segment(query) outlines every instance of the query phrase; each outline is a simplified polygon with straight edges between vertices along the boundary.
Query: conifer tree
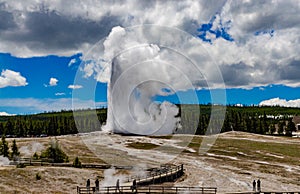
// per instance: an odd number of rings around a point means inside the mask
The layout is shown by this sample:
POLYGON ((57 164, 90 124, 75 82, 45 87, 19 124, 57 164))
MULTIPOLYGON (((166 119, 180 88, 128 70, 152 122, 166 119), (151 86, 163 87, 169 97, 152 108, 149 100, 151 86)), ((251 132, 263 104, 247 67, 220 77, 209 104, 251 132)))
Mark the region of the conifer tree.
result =
POLYGON ((285 122, 283 121, 279 121, 278 126, 278 134, 281 135, 282 135, 285 127, 285 122))
POLYGON ((74 160, 73 165, 73 167, 77 168, 81 168, 82 166, 80 161, 78 157, 77 156, 74 160))
POLYGON ((270 134, 274 134, 274 133, 276 130, 275 125, 273 124, 271 124, 269 128, 270 132, 270 134))
POLYGON ((1 140, 0 149, 0 155, 4 156, 5 157, 9 157, 9 149, 8 144, 5 139, 5 136, 3 135, 1 140))
POLYGON ((52 140, 48 148, 41 153, 40 158, 44 158, 52 160, 55 163, 69 162, 68 157, 63 151, 60 147, 57 139, 56 138, 53 142, 52 140))
POLYGON ((297 130, 296 129, 294 122, 292 122, 291 118, 288 122, 286 129, 286 134, 285 132, 286 136, 292 136, 292 132, 297 130))
POLYGON ((12 143, 11 150, 12 150, 11 154, 11 158, 15 159, 16 156, 17 158, 20 154, 20 153, 17 146, 15 138, 12 143))

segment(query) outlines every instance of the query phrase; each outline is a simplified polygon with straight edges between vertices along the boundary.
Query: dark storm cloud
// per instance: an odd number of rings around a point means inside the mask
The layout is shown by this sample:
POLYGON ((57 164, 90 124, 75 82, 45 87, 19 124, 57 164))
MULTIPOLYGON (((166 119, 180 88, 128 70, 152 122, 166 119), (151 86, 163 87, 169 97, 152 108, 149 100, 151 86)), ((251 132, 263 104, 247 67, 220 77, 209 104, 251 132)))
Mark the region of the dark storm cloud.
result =
POLYGON ((254 33, 258 31, 263 31, 267 29, 275 29, 275 30, 295 27, 299 27, 299 23, 300 17, 299 8, 296 4, 290 3, 294 1, 276 1, 276 3, 273 3, 268 0, 260 0, 256 1, 242 2, 244 1, 237 2, 233 2, 231 5, 230 11, 232 15, 234 20, 241 20, 241 29, 244 32, 254 33))
POLYGON ((195 88, 205 88, 209 87, 208 82, 207 84, 207 80, 204 79, 200 80, 193 81, 193 83, 192 83, 195 88))
POLYGON ((6 30, 11 29, 15 27, 16 27, 16 23, 15 23, 13 14, 7 11, 5 11, 5 9, 4 4, 0 4, 0 33, 6 30))
POLYGON ((296 81, 300 81, 300 60, 296 60, 294 61, 293 61, 289 64, 288 65, 283 67, 279 69, 278 68, 279 74, 281 79, 285 80, 296 81))
POLYGON ((31 48, 36 48, 59 49, 77 48, 80 44, 85 43, 95 43, 106 36, 107 36, 113 26, 120 25, 122 19, 116 16, 112 16, 108 15, 103 17, 98 21, 94 21, 80 17, 69 17, 58 13, 54 11, 48 12, 42 11, 40 12, 31 12, 27 13, 26 18, 24 25, 26 30, 21 30, 14 32, 10 33, 6 38, 15 41, 24 42, 28 42, 31 46, 31 48))
POLYGON ((199 22, 195 20, 192 20, 188 22, 185 22, 182 24, 183 25, 178 28, 181 29, 193 35, 196 35, 198 33, 197 30, 199 27, 199 22))
MULTIPOLYGON (((25 18, 23 22, 24 27, 17 26, 14 20, 13 12, 4 11, 6 3, 2 3, 0 6, 0 32, 6 30, 4 35, 2 37, 7 41, 23 43, 26 43, 30 49, 54 50, 73 49, 80 47, 82 43, 94 44, 101 39, 107 36, 113 27, 118 26, 122 26, 127 17, 123 15, 110 15, 111 11, 109 9, 101 18, 92 20, 88 17, 84 18, 81 16, 75 16, 65 15, 56 11, 51 11, 44 5, 40 5, 40 10, 31 12, 24 12, 25 18)), ((139 2, 138 7, 143 8, 150 8, 155 6, 155 2, 152 2, 145 0, 139 2)), ((116 1, 116 4, 122 4, 122 1, 116 1)))
POLYGON ((251 76, 249 75, 250 69, 251 71, 250 67, 242 63, 238 63, 240 64, 226 65, 224 65, 220 66, 221 72, 223 76, 224 81, 226 85, 226 86, 233 87, 243 85, 247 85, 252 82, 254 81, 252 79, 251 81, 251 76))
POLYGON ((269 15, 261 16, 257 17, 251 21, 249 21, 248 25, 244 25, 243 29, 246 31, 253 33, 260 31, 263 31, 267 29, 277 29, 275 30, 293 27, 299 25, 299 21, 300 17, 293 18, 291 17, 286 17, 286 15, 275 15, 271 14, 273 15, 269 15))

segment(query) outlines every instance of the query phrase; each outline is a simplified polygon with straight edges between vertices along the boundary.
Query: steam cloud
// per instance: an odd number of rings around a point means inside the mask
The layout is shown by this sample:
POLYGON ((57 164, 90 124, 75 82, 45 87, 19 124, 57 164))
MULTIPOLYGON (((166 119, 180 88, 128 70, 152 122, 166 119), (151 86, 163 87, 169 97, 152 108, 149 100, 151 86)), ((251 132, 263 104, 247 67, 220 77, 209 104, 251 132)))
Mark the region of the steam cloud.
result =
POLYGON ((36 142, 34 142, 29 145, 24 146, 20 147, 19 152, 20 150, 20 153, 24 155, 26 157, 31 157, 35 152, 39 152, 43 150, 44 146, 40 143, 36 142))
POLYGON ((100 186, 102 187, 115 186, 117 182, 118 178, 121 186, 123 182, 124 183, 125 183, 134 179, 147 177, 147 172, 143 169, 147 169, 145 165, 138 164, 140 165, 135 166, 131 172, 131 174, 130 175, 118 174, 117 170, 114 168, 106 169, 104 172, 104 179, 100 182, 100 186))
MULTIPOLYGON (((184 32, 168 28, 147 25, 145 26, 127 29, 120 27, 114 27, 108 37, 97 45, 85 59, 85 63, 82 69, 85 73, 85 77, 89 77, 93 75, 97 81, 108 83, 108 114, 107 123, 103 130, 118 133, 148 135, 162 135, 174 133, 181 128, 180 119, 178 116, 178 107, 171 103, 166 101, 160 102, 155 101, 156 96, 166 96, 176 94, 180 102, 184 100, 185 96, 181 96, 177 91, 182 91, 199 89, 205 87, 217 87, 216 84, 223 83, 218 73, 213 69, 212 61, 208 56, 205 49, 203 49, 196 38, 184 32)), ((187 98, 195 102, 199 101, 195 92, 187 98)))
POLYGON ((10 160, 6 157, 0 156, 0 166, 6 166, 10 164, 10 160))
POLYGON ((118 178, 120 182, 120 183, 124 183, 125 182, 127 177, 124 175, 117 175, 117 173, 115 169, 116 168, 109 168, 111 169, 106 169, 104 172, 104 179, 100 182, 100 186, 103 187, 112 186, 117 183, 118 178))

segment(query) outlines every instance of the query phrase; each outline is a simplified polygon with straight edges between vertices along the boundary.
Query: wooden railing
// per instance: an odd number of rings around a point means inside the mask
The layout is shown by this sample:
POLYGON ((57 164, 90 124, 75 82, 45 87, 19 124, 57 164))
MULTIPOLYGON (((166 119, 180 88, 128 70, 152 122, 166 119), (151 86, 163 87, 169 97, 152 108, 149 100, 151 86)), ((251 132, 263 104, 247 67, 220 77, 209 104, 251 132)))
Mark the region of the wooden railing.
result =
MULTIPOLYGON (((71 167, 74 165, 71 163, 54 163, 53 160, 47 159, 40 159, 24 158, 20 158, 19 161, 14 161, 9 164, 14 165, 18 165, 23 167, 30 166, 49 166, 66 167, 71 167)), ((82 163, 82 168, 89 168, 106 169, 111 168, 111 165, 106 164, 88 163, 82 163)), ((117 168, 121 169, 127 167, 117 166, 119 167, 114 167, 117 168)))
POLYGON ((137 180, 136 181, 136 184, 141 186, 142 185, 146 185, 160 183, 168 181, 173 181, 178 178, 182 176, 184 174, 184 170, 183 165, 179 165, 177 166, 172 166, 164 167, 155 172, 152 172, 150 173, 144 177, 136 176, 138 177, 131 177, 131 180, 128 180, 128 182, 124 184, 126 185, 131 184, 133 179, 137 180))
MULTIPOLYGON (((77 193, 80 194, 99 194, 120 193, 126 194, 135 193, 145 193, 149 194, 154 193, 152 194, 158 193, 179 194, 179 193, 200 194, 216 194, 217 192, 217 188, 211 187, 175 187, 153 186, 149 186, 147 187, 143 186, 137 187, 137 189, 132 191, 132 187, 128 186, 120 186, 118 190, 115 186, 111 186, 109 187, 103 187, 98 189, 98 190, 94 187, 87 188, 85 187, 77 187, 77 193)), ((262 191, 260 192, 251 191, 247 192, 230 192, 230 194, 300 194, 300 191, 288 191, 290 192, 284 191, 262 191)))
POLYGON ((118 190, 118 188, 114 186, 109 186, 111 187, 104 187, 97 189, 94 187, 87 188, 85 187, 77 187, 77 193, 80 194, 91 194, 120 193, 124 193, 122 194, 129 193, 148 193, 146 194, 155 193, 166 193, 175 194, 179 193, 200 194, 216 194, 217 192, 217 188, 211 187, 175 187, 155 186, 138 186, 134 191, 131 186, 120 186, 118 190))
POLYGON ((252 191, 248 192, 230 192, 230 194, 300 194, 300 191, 259 191, 261 192, 257 191, 252 191))

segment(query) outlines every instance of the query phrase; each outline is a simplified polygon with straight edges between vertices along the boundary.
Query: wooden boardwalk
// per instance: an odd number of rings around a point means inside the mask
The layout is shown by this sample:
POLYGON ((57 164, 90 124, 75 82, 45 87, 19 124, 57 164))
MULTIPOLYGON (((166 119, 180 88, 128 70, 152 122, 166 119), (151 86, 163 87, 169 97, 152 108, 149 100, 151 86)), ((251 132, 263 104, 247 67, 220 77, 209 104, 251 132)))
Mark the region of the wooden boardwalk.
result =
POLYGON ((135 177, 136 189, 133 189, 133 180, 129 180, 128 182, 124 183, 118 188, 116 186, 102 187, 98 189, 95 187, 85 188, 87 187, 77 187, 77 194, 85 194, 89 193, 93 194, 118 193, 148 193, 146 194, 155 193, 168 193, 173 194, 177 193, 206 194, 216 194, 217 189, 213 187, 177 187, 155 186, 146 186, 149 185, 156 184, 165 182, 169 181, 173 181, 180 177, 184 174, 184 169, 182 165, 177 166, 169 166, 158 169, 158 171, 150 173, 149 175, 143 178, 135 177))
MULTIPOLYGON (((136 180, 136 184, 139 186, 154 184, 166 182, 171 181, 173 181, 180 177, 184 174, 184 170, 183 165, 177 165, 179 166, 171 167, 165 167, 161 169, 161 170, 157 172, 151 173, 147 176, 143 178, 138 177, 134 178, 136 180)), ((125 183, 121 186, 131 186, 132 184, 132 180, 125 183)))

